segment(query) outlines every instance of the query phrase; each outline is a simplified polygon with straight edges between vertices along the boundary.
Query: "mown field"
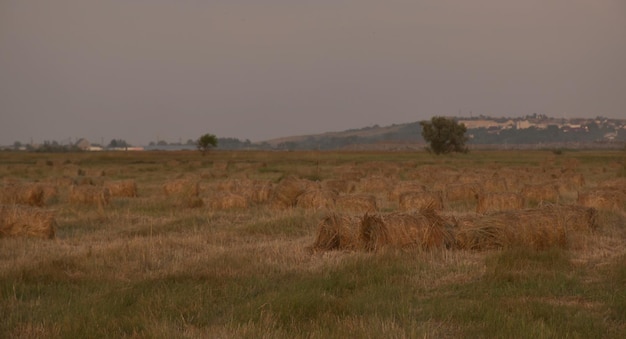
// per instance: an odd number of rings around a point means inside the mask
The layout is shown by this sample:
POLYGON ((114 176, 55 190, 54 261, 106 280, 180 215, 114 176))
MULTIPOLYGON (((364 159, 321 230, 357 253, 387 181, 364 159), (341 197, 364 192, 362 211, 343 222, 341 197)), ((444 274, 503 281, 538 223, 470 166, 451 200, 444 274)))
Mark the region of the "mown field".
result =
POLYGON ((60 154, 0 153, 0 338, 412 338, 419 337, 626 338, 626 153, 622 151, 534 151, 484 152, 438 157, 422 152, 215 152, 202 156, 196 152, 128 152, 60 154))

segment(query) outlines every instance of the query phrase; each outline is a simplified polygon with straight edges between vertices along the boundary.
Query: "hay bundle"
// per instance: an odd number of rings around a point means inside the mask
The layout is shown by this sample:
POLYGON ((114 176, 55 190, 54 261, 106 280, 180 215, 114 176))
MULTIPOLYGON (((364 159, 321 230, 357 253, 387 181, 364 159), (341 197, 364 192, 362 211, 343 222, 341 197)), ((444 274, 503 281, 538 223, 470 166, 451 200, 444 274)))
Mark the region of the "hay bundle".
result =
POLYGON ((164 184, 163 188, 165 195, 169 196, 176 195, 180 196, 199 197, 199 185, 198 181, 189 179, 175 179, 177 180, 170 181, 164 184))
POLYGON ((551 182, 550 183, 538 184, 528 184, 523 187, 521 191, 521 194, 525 201, 542 202, 558 202, 560 195, 559 191, 558 186, 551 182))
POLYGON ((94 205, 101 206, 105 206, 109 204, 111 195, 109 189, 104 187, 94 186, 71 186, 69 194, 69 202, 73 204, 94 205))
POLYGON ((617 211, 624 210, 626 203, 626 192, 615 189, 596 189, 578 193, 577 204, 582 206, 595 208, 599 210, 617 211))
POLYGON ((446 229, 444 220, 431 210, 426 210, 415 214, 405 214, 397 213, 384 215, 366 214, 362 220, 359 233, 361 243, 364 248, 369 251, 374 251, 387 247, 400 248, 415 247, 425 249, 442 248, 448 245, 452 239, 451 233, 446 229))
POLYGON ((358 212, 360 213, 373 212, 377 211, 377 201, 375 197, 370 195, 354 194, 356 195, 348 195, 340 196, 335 200, 335 204, 336 208, 342 211, 351 212, 358 212))
POLYGON ((336 179, 334 180, 326 180, 322 182, 323 188, 334 191, 338 193, 353 193, 356 189, 356 184, 352 181, 346 180, 336 179))
POLYGON ((36 208, 24 206, 12 205, 0 205, 0 238, 6 237, 21 236, 37 237, 51 239, 55 237, 56 221, 52 212, 36 208))
POLYGON ((474 183, 466 183, 462 184, 450 184, 446 185, 445 190, 445 197, 447 201, 460 201, 475 200, 477 194, 481 191, 479 185, 474 183))
POLYGON ((423 184, 413 181, 398 182, 393 189, 389 192, 388 196, 388 200, 393 201, 397 201, 403 194, 411 192, 423 192, 427 190, 423 184))
POLYGON ((234 209, 243 209, 248 207, 249 203, 247 198, 243 196, 238 194, 225 192, 221 192, 213 196, 209 200, 209 206, 213 209, 219 210, 234 209))
POLYGON ((548 206, 542 208, 513 211, 498 212, 474 218, 466 219, 457 224, 456 243, 459 248, 471 250, 480 250, 524 246, 536 249, 545 249, 551 247, 567 247, 570 239, 576 232, 587 232, 596 228, 596 211, 592 209, 578 208, 574 206, 548 206))
POLYGON ((310 190, 303 193, 297 197, 296 206, 301 208, 318 210, 319 209, 330 209, 335 206, 335 202, 337 195, 334 191, 326 190, 321 190, 317 189, 315 190, 310 190))
POLYGON ((94 185, 97 183, 91 177, 79 176, 72 180, 72 185, 94 185))
POLYGON ((250 187, 242 192, 244 196, 245 196, 251 201, 255 203, 263 203, 267 202, 270 198, 272 191, 272 183, 268 181, 262 182, 257 182, 253 183, 250 187))
POLYGON ((509 190, 508 187, 507 181, 503 178, 489 178, 482 181, 481 180, 482 186, 482 190, 489 192, 505 192, 509 190))
POLYGON ((43 198, 44 204, 49 204, 53 202, 57 202, 59 197, 59 190, 57 186, 53 184, 39 184, 43 192, 43 198))
POLYGON ((626 194, 626 178, 619 178, 621 179, 617 179, 607 180, 599 183, 598 187, 603 188, 621 191, 626 194))
POLYGON ((298 196, 314 186, 314 184, 307 180, 293 177, 289 177, 282 180, 275 186, 270 199, 272 206, 276 208, 288 208, 296 205, 298 196))
POLYGON ((111 181, 105 183, 104 187, 108 188, 112 197, 137 197, 137 186, 135 180, 121 180, 119 181, 111 181))
POLYGON ((385 177, 371 177, 360 180, 359 187, 362 192, 374 193, 378 193, 390 191, 393 186, 393 182, 389 179, 385 177))
POLYGON ((20 204, 34 206, 43 206, 44 202, 44 192, 41 185, 33 183, 17 183, 13 184, 5 184, 0 187, 0 203, 7 204, 20 204))
POLYGON ((313 250, 357 250, 361 248, 359 233, 360 230, 361 218, 354 216, 341 216, 336 214, 332 214, 322 219, 318 225, 318 230, 316 239, 313 245, 313 250))
POLYGON ((399 209, 406 212, 420 210, 425 208, 429 208, 434 210, 439 211, 443 210, 443 197, 441 192, 409 192, 402 194, 399 198, 399 209))
POLYGON ((521 210, 524 206, 524 199, 520 194, 512 192, 489 192, 487 193, 480 193, 478 196, 477 213, 484 213, 509 210, 521 210))

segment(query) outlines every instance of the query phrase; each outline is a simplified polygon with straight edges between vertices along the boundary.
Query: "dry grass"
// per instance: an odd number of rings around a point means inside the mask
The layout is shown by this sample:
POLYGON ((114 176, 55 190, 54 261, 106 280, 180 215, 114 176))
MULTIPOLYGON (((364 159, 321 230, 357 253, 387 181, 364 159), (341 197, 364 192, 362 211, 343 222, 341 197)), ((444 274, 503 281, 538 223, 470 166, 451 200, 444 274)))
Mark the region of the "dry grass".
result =
POLYGON ((552 205, 533 209, 498 212, 482 216, 468 217, 459 220, 455 236, 457 246, 462 249, 473 250, 482 250, 500 248, 507 248, 519 246, 540 249, 554 247, 567 248, 570 239, 577 232, 588 232, 597 228, 596 213, 595 209, 582 208, 578 206, 558 206, 552 205))
POLYGON ((0 203, 5 204, 20 204, 34 206, 43 206, 45 201, 44 196, 44 191, 39 184, 31 183, 13 183, 11 184, 5 184, 0 187, 0 203))
POLYGON ((351 195, 343 195, 336 198, 335 204, 336 208, 342 211, 364 213, 370 212, 375 212, 378 210, 376 197, 371 195, 357 194, 353 194, 351 195))
POLYGON ((332 214, 323 218, 318 225, 318 229, 316 238, 312 248, 315 251, 346 250, 357 250, 361 248, 359 233, 362 218, 355 216, 351 216, 332 214))
POLYGON ((189 179, 177 179, 170 181, 166 182, 163 186, 163 190, 165 195, 169 196, 176 195, 180 195, 194 197, 199 197, 199 183, 197 180, 189 179))
POLYGON ((481 192, 481 187, 475 183, 466 183, 462 184, 452 184, 446 185, 445 190, 445 197, 446 201, 462 201, 475 200, 477 194, 481 192))
POLYGON ((369 251, 374 251, 386 248, 407 248, 412 247, 425 249, 444 248, 452 242, 452 234, 446 229, 444 220, 431 210, 429 211, 423 210, 422 212, 410 214, 395 213, 382 215, 374 214, 366 214, 363 218, 360 229, 360 238, 364 248, 369 251))
POLYGON ((510 210, 518 210, 524 208, 524 199, 520 194, 512 192, 507 192, 495 193, 489 192, 487 193, 482 193, 478 195, 477 213, 486 213, 510 210))
POLYGON ((280 181, 274 188, 270 200, 271 205, 275 208, 288 208, 296 206, 298 196, 308 190, 315 189, 319 186, 310 181, 293 177, 289 177, 280 181))
POLYGON ((624 211, 626 204, 626 193, 620 190, 614 189, 594 189, 592 190, 578 193, 577 203, 582 206, 591 207, 601 210, 612 211, 624 211))
POLYGON ((331 209, 335 207, 335 202, 337 195, 334 191, 326 190, 321 190, 317 189, 315 190, 310 190, 303 193, 297 197, 296 206, 301 208, 318 210, 325 209, 331 209))
POLYGON ((55 217, 53 213, 49 211, 33 207, 13 205, 0 205, 0 238, 7 237, 18 237, 22 236, 29 237, 36 237, 40 238, 51 239, 55 237, 56 223, 55 217))
POLYGON ((70 188, 68 200, 71 204, 77 204, 90 205, 105 206, 110 203, 111 195, 109 189, 104 187, 94 186, 71 186, 70 188))
POLYGON ((399 198, 399 210, 406 212, 413 211, 417 211, 429 207, 435 210, 440 211, 444 209, 443 197, 441 192, 409 192, 402 194, 399 198))
POLYGON ((137 183, 133 180, 120 180, 118 181, 111 181, 105 182, 104 187, 110 190, 111 197, 137 197, 137 183))
POLYGON ((560 192, 557 184, 550 182, 539 184, 528 184, 523 187, 520 193, 526 202, 549 202, 558 203, 560 196, 560 192))
POLYGON ((239 209, 246 209, 249 205, 249 201, 245 196, 234 193, 221 192, 212 196, 208 199, 208 203, 209 207, 216 210, 239 209))

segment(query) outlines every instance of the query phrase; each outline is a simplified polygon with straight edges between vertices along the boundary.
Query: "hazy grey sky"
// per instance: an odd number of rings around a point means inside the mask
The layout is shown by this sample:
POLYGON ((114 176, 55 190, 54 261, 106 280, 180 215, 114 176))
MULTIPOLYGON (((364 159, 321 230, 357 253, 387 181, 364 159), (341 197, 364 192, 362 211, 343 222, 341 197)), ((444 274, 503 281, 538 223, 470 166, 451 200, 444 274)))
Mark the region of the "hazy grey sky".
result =
POLYGON ((96 142, 120 138, 138 146, 154 140, 183 141, 209 132, 221 137, 234 137, 256 141, 277 137, 417 121, 436 115, 468 115, 518 116, 537 112, 553 116, 626 118, 626 0, 385 0, 222 0, 0 0, 0 144, 30 141, 57 140, 84 137, 96 142))

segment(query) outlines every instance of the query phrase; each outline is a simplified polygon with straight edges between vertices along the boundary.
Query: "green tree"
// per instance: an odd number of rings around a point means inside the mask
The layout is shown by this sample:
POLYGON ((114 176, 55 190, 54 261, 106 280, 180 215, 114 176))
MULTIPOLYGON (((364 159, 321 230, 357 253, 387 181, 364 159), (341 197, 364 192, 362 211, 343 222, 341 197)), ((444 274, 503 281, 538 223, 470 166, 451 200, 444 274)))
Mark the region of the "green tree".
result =
POLYGON ((204 134, 198 139, 196 143, 197 147, 202 153, 204 156, 212 147, 216 147, 218 143, 217 137, 215 135, 211 134, 204 134))
POLYGON ((468 153, 468 150, 464 143, 469 139, 465 135, 467 130, 464 124, 457 123, 454 119, 443 117, 434 117, 429 121, 424 121, 420 122, 422 129, 422 135, 425 141, 430 143, 429 150, 437 154, 444 154, 454 152, 468 153))

